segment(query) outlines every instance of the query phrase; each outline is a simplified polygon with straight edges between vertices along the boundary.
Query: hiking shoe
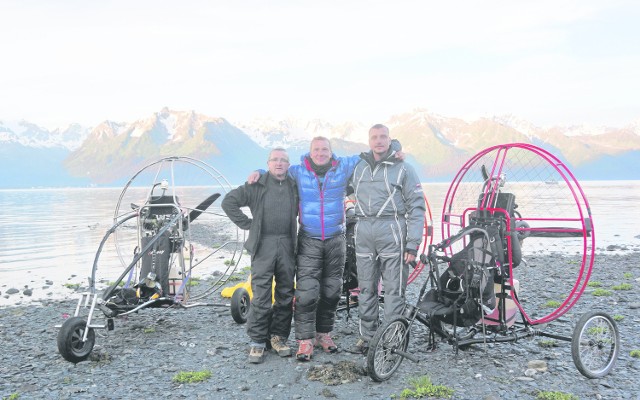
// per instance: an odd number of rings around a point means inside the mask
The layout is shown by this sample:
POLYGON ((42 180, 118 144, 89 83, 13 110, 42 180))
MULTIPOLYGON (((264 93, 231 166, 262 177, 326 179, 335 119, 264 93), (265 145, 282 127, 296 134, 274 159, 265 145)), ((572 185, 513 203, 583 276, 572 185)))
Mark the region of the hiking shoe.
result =
POLYGON ((250 348, 249 357, 248 359, 249 363, 258 364, 263 362, 264 356, 264 347, 251 346, 250 348))
POLYGON ((316 333, 316 341, 315 345, 321 347, 325 353, 334 353, 338 350, 336 345, 332 339, 329 333, 316 333))
POLYGON ((304 340, 299 340, 299 346, 298 350, 296 354, 296 358, 300 361, 309 361, 312 357, 314 344, 312 339, 306 339, 304 340))
POLYGON ((361 354, 366 355, 369 348, 369 342, 359 338, 355 345, 345 350, 347 351, 354 354, 361 354))
POLYGON ((278 336, 273 336, 270 341, 271 347, 280 357, 287 357, 291 356, 291 349, 286 343, 286 339, 282 337, 278 336))

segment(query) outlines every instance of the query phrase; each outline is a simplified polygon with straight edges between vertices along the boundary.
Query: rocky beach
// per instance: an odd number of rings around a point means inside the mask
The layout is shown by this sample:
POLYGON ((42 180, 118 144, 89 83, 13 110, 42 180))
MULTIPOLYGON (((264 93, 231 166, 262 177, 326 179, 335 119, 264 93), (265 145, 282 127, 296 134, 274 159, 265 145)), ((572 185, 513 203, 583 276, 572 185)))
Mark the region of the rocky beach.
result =
MULTIPOLYGON (((640 358, 632 357, 630 352, 640 350, 640 249, 625 245, 615 249, 598 249, 591 279, 610 292, 605 296, 595 296, 593 287, 588 287, 574 307, 557 320, 539 329, 570 336, 579 317, 590 310, 600 310, 616 317, 621 339, 621 347, 616 366, 610 374, 600 379, 589 379, 580 374, 572 362, 571 343, 538 337, 524 339, 515 343, 485 344, 473 345, 457 354, 450 346, 442 342, 434 353, 427 351, 427 337, 420 324, 412 332, 408 350, 419 358, 419 364, 405 359, 396 373, 385 383, 373 382, 364 372, 364 357, 342 351, 357 340, 357 310, 339 312, 333 337, 341 350, 336 354, 324 354, 316 349, 312 361, 304 363, 270 353, 261 365, 247 364, 248 342, 244 326, 233 321, 226 299, 217 291, 211 301, 218 305, 185 309, 146 309, 126 317, 115 319, 114 331, 96 329, 96 345, 88 360, 75 364, 65 361, 58 352, 56 341, 59 325, 74 312, 79 293, 71 293, 65 300, 49 299, 33 301, 23 288, 14 288, 3 282, 0 286, 1 297, 20 304, 0 307, 0 339, 3 349, 0 358, 0 399, 113 399, 146 398, 231 399, 307 399, 326 398, 349 399, 373 398, 377 399, 398 398, 403 389, 411 388, 410 379, 427 375, 434 385, 443 385, 453 390, 452 399, 535 399, 541 391, 556 391, 571 394, 580 399, 640 399, 640 358), (201 382, 180 382, 179 377, 186 372, 201 372, 201 382)), ((518 271, 521 284, 533 285, 549 279, 549 269, 541 267, 554 264, 554 254, 536 254, 530 261, 531 266, 518 271)), ((409 285, 408 302, 414 302, 423 278, 409 285)), ((558 290, 556 285, 550 285, 550 290, 558 290)))

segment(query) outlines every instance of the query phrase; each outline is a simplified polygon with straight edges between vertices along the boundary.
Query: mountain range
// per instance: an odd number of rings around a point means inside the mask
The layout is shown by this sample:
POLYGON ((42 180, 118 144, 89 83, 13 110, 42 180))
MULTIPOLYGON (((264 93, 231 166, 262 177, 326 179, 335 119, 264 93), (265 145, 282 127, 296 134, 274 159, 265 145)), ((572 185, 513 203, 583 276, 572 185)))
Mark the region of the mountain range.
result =
MULTIPOLYGON (((287 148, 294 163, 308 150, 309 142, 315 136, 331 137, 333 150, 338 155, 349 155, 368 150, 367 133, 369 126, 356 122, 333 123, 321 120, 275 120, 261 119, 232 123, 221 117, 213 117, 191 111, 176 111, 165 108, 150 116, 131 122, 105 121, 91 128, 73 124, 65 129, 48 130, 28 121, 13 123, 0 121, 0 188, 80 186, 119 186, 144 165, 165 156, 191 156, 213 165, 234 184, 242 183, 250 170, 266 167, 267 150, 277 145, 287 148)), ((399 139, 405 151, 424 181, 449 181, 463 163, 479 151, 493 145, 513 142, 530 143, 544 148, 564 161, 580 180, 640 179, 640 122, 621 128, 592 128, 584 126, 541 128, 512 116, 481 118, 472 121, 440 116, 423 109, 416 109, 382 122, 390 128, 392 137, 399 139)))

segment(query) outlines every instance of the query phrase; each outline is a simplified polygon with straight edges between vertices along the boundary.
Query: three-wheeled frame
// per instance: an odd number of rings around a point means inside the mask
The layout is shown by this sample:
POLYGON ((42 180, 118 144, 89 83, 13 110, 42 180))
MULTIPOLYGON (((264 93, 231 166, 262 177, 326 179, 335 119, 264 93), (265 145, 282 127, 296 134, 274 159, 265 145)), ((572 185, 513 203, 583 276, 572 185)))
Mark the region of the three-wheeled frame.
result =
MULTIPOLYGON (((442 227, 443 241, 430 247, 420 260, 430 268, 415 304, 407 304, 403 315, 388 316, 371 341, 367 359, 369 375, 378 382, 389 379, 405 358, 417 362, 420 358, 408 350, 411 327, 418 321, 428 328, 430 346, 436 346, 438 338, 458 350, 474 344, 486 343, 515 342, 527 337, 542 336, 571 343, 572 358, 579 372, 590 378, 602 378, 613 369, 620 350, 619 331, 613 318, 604 311, 591 310, 579 318, 571 335, 558 334, 541 329, 568 311, 576 302, 587 286, 593 264, 595 236, 589 205, 578 183, 562 162, 545 150, 532 145, 516 143, 491 147, 479 153, 466 163, 451 184, 443 209, 442 227), (542 251, 549 248, 548 242, 541 246, 536 240, 550 240, 564 242, 567 249, 579 250, 558 258, 557 264, 547 266, 549 274, 555 273, 552 268, 559 269, 572 286, 562 302, 548 314, 536 320, 530 317, 521 300, 524 295, 530 300, 544 297, 545 285, 521 285, 513 269, 521 263, 519 278, 526 280, 526 263, 523 242, 532 242, 532 247, 542 251), (475 307, 479 314, 474 323, 463 322, 462 306, 469 304, 469 287, 474 288, 475 281, 475 307), (465 251, 472 251, 463 264, 465 272, 459 277, 444 274, 465 251), (511 190, 523 193, 516 205, 515 194, 504 191, 507 174, 510 178, 511 190), (483 279, 487 279, 489 296, 480 287, 483 279), (462 279, 455 285, 450 285, 450 277, 462 279), (492 242, 498 232, 499 247, 492 242), (549 181, 560 182, 548 187, 549 181), (476 245, 473 238, 484 245, 476 245), (448 265, 443 272, 441 265, 448 265)), ((527 307, 541 307, 533 301, 527 301, 527 307)))
MULTIPOLYGON (((107 231, 99 245, 93 263, 87 291, 81 294, 72 316, 59 326, 57 341, 59 352, 67 361, 78 362, 87 359, 94 348, 96 329, 113 330, 117 319, 148 308, 190 308, 198 306, 215 306, 228 307, 230 304, 207 301, 214 291, 224 285, 235 270, 242 256, 243 232, 233 226, 214 202, 232 188, 227 179, 214 168, 202 161, 187 157, 167 157, 147 165, 138 171, 125 185, 117 202, 112 225, 107 231), (105 321, 97 322, 98 314, 103 314, 105 321), (134 255, 129 261, 127 254, 134 255)), ((248 311, 248 299, 237 299, 232 314, 245 318, 248 311)))

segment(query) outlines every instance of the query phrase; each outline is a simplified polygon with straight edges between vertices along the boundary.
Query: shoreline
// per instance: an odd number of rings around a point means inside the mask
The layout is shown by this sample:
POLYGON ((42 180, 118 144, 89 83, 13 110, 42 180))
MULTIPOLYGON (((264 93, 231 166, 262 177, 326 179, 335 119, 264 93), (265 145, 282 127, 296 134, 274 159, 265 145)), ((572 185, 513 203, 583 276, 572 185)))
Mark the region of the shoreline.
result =
MULTIPOLYGON (((61 279, 40 273, 52 268, 34 270, 0 271, 0 308, 16 306, 27 306, 33 303, 55 301, 63 301, 72 300, 80 293, 88 290, 87 278, 72 274, 61 279)), ((640 244, 621 244, 619 245, 609 245, 603 248, 596 248, 595 259, 603 257, 635 255, 640 255, 640 244)), ((524 257, 547 257, 562 256, 566 254, 562 249, 554 250, 537 250, 529 253, 524 257)), ((243 255, 241 261, 249 266, 248 256, 243 255)), ((227 267, 220 263, 215 270, 222 270, 227 267)), ((91 272, 88 268, 86 276, 90 276, 91 272)), ((53 275, 54 271, 49 271, 53 275)))

